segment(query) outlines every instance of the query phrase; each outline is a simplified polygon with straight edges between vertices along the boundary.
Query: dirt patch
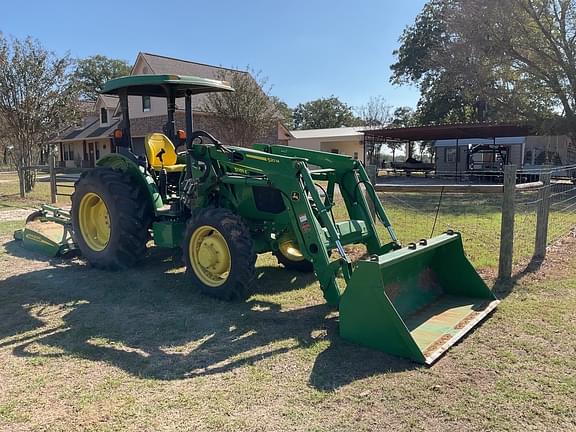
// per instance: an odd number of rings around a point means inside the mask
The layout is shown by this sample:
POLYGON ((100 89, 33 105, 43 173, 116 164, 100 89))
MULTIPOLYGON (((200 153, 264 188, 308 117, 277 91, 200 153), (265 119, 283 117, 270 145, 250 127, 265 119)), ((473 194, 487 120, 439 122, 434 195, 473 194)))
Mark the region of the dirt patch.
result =
MULTIPOLYGON (((89 267, 80 260, 50 260, 26 251, 8 236, 0 237, 0 349, 0 430, 194 430, 203 431, 412 430, 574 430, 574 366, 576 291, 574 276, 576 238, 568 238, 550 248, 548 260, 534 273, 523 276, 495 314, 448 351, 431 369, 347 342, 339 336, 337 314, 325 305, 316 279, 279 268, 273 257, 260 256, 257 271, 264 275, 254 287, 254 295, 245 302, 227 303, 202 297, 190 285, 183 268, 173 264, 169 255, 152 249, 141 265, 128 271, 106 272, 89 267)), ((429 352, 447 342, 439 339, 429 352)))
POLYGON ((31 209, 14 209, 12 210, 6 210, 0 211, 0 222, 2 222, 23 220, 27 219, 25 218, 35 210, 31 209))

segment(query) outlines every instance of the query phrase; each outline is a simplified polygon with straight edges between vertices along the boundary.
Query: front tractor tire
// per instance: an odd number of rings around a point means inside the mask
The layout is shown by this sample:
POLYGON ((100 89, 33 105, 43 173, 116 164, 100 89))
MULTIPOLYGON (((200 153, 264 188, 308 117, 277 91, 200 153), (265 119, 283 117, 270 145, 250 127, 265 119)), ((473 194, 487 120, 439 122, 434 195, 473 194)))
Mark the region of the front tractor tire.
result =
POLYGON ((273 253, 277 260, 285 269, 305 273, 309 273, 314 271, 314 267, 312 263, 306 259, 298 256, 293 256, 286 253, 280 250, 273 252, 273 253))
POLYGON ((82 254, 92 266, 109 270, 116 270, 128 268, 134 265, 145 255, 150 226, 152 221, 152 211, 146 191, 126 173, 108 168, 97 168, 84 172, 75 185, 75 190, 72 196, 72 221, 75 240, 82 254))
POLYGON ((304 257, 298 244, 292 235, 285 235, 280 238, 277 250, 273 251, 273 254, 276 258, 279 264, 281 264, 285 269, 300 272, 313 272, 314 268, 312 263, 304 257))
POLYGON ((254 249, 253 241, 248 228, 242 218, 230 210, 221 208, 209 208, 194 211, 188 223, 182 248, 188 275, 203 294, 224 300, 240 300, 245 298, 251 285, 254 281, 256 256, 254 249))

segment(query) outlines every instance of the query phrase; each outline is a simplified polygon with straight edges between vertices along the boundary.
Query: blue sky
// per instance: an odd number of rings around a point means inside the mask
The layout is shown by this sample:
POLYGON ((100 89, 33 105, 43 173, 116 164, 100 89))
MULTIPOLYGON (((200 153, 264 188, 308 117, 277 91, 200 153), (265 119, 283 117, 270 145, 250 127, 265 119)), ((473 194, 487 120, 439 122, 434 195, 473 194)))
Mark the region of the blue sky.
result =
POLYGON ((291 105, 334 94, 352 106, 363 105, 371 96, 382 95, 393 106, 414 106, 418 99, 418 90, 410 87, 396 87, 389 84, 389 66, 393 61, 392 51, 398 46, 398 38, 405 27, 412 23, 426 0, 366 0, 344 1, 337 0, 249 1, 143 1, 101 0, 86 2, 79 0, 21 1, 3 3, 0 18, 0 32, 18 37, 33 36, 59 55, 68 52, 76 58, 99 54, 124 59, 132 63, 139 51, 149 52, 211 64, 260 70, 273 86, 272 92, 291 105))

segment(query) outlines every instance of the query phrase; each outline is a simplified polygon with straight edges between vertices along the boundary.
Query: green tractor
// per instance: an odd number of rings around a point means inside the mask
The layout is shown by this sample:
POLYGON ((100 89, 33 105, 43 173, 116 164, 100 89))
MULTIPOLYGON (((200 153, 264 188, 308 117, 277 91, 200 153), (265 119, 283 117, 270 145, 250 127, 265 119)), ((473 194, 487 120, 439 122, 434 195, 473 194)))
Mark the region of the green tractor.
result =
POLYGON ((256 144, 252 149, 224 145, 208 132, 192 130, 192 95, 209 92, 230 92, 234 90, 225 82, 188 76, 168 75, 145 75, 118 78, 107 82, 102 93, 119 96, 123 121, 121 127, 113 133, 117 152, 100 159, 96 168, 84 173, 75 185, 70 216, 75 242, 82 255, 95 267, 112 270, 132 267, 144 256, 149 239, 158 247, 181 248, 191 284, 207 295, 226 300, 246 297, 254 281, 256 255, 272 251, 285 268, 315 272, 327 303, 340 309, 340 334, 346 339, 386 352, 430 364, 492 311, 499 302, 465 257, 459 233, 450 232, 402 248, 361 162, 346 156, 279 145, 256 144), (162 133, 150 133, 145 140, 146 157, 133 153, 128 106, 128 96, 162 97, 167 99, 167 122, 162 133), (175 131, 175 111, 177 98, 185 99, 186 131, 175 131), (367 258, 352 262, 347 255, 344 245, 366 245, 367 258), (372 201, 376 217, 385 227, 390 239, 383 243, 379 238, 367 201, 372 201), (337 222, 332 211, 338 194, 344 203, 349 216, 337 222))

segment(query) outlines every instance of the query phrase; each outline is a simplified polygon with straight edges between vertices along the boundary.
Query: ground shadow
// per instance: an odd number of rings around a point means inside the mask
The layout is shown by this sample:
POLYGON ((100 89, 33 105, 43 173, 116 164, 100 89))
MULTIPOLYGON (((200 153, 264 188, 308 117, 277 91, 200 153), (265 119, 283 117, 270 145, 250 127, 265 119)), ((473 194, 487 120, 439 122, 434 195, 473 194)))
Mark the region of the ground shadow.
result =
MULTIPOLYGON (((170 256, 153 251, 139 267, 128 271, 106 272, 91 268, 78 260, 70 263, 55 260, 50 267, 10 277, 0 282, 0 315, 4 317, 0 332, 0 348, 11 349, 15 355, 26 357, 50 357, 71 356, 110 363, 135 376, 166 380, 172 380, 221 373, 302 347, 307 348, 321 340, 326 340, 329 346, 316 357, 309 382, 318 389, 330 390, 368 376, 416 367, 411 363, 345 342, 338 335, 337 318, 326 318, 335 314, 324 304, 284 311, 278 303, 251 299, 245 302, 227 303, 205 297, 193 290, 183 272, 176 270, 170 256), (50 353, 42 353, 34 343, 50 347, 50 353)), ((281 272, 294 283, 286 289, 305 285, 311 276, 265 267, 256 288, 258 294, 274 293, 287 285, 278 279, 281 272)), ((11 242, 6 247, 14 253, 20 246, 11 242)))
POLYGON ((261 266, 256 268, 256 276, 257 282, 251 292, 253 294, 272 294, 290 291, 304 288, 317 280, 313 272, 304 272, 290 271, 280 266, 261 266))
POLYGON ((545 261, 543 258, 533 257, 521 270, 517 272, 509 279, 497 279, 494 284, 492 289, 499 299, 503 299, 507 297, 511 294, 518 283, 525 277, 531 274, 537 273, 541 268, 545 261))
POLYGON ((71 262, 70 259, 75 257, 75 254, 70 253, 68 257, 64 258, 60 257, 50 257, 44 254, 26 249, 22 246, 22 240, 12 240, 8 242, 3 244, 2 246, 6 251, 10 255, 16 257, 23 258, 31 260, 39 261, 48 262, 52 265, 58 266, 64 264, 71 262))

